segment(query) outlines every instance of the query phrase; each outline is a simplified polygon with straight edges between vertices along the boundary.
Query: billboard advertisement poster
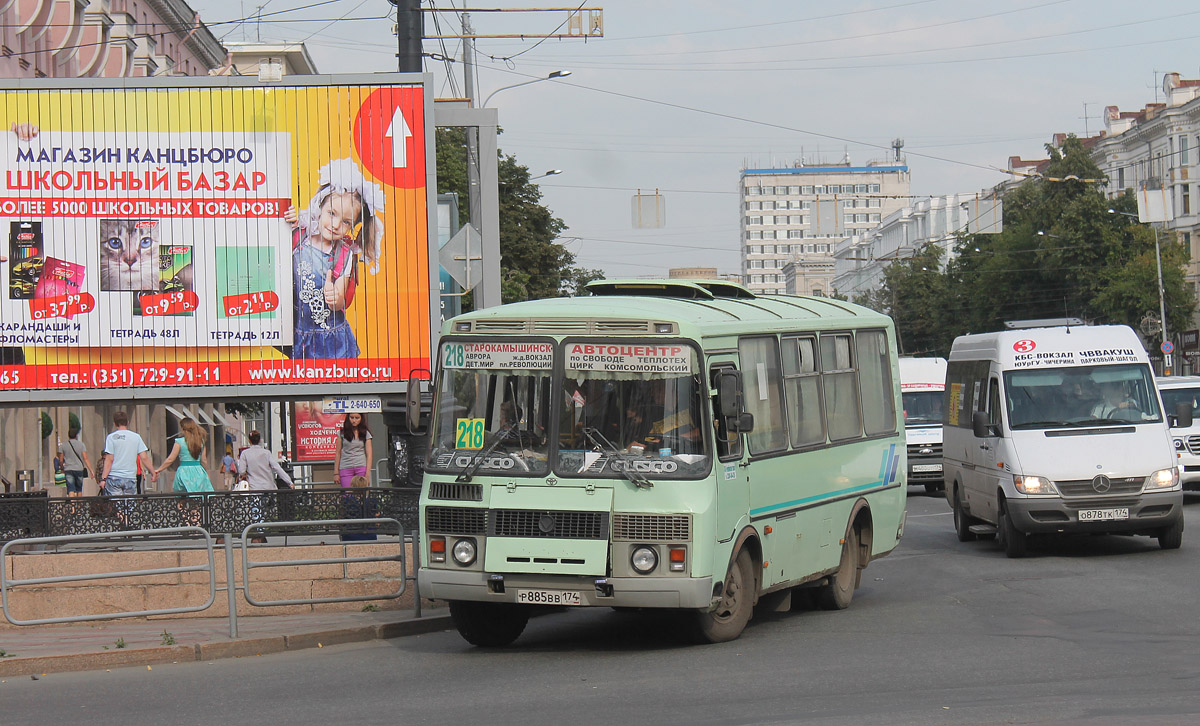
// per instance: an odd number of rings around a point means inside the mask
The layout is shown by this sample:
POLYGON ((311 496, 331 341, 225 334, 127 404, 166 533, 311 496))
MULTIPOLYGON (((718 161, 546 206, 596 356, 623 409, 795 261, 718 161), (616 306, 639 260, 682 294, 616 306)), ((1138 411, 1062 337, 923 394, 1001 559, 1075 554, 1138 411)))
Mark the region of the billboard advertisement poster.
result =
POLYGON ((429 369, 430 293, 425 87, 414 82, 391 85, 223 86, 84 88, 14 87, 0 91, 5 116, 0 128, 0 218, 7 222, 9 242, 0 252, 0 274, 8 287, 0 296, 0 386, 6 391, 73 389, 94 397, 111 388, 220 387, 274 384, 386 384, 406 380, 414 369, 429 369))
POLYGON ((323 413, 323 401, 299 401, 294 404, 292 420, 295 428, 293 439, 295 446, 293 461, 298 463, 328 462, 334 460, 336 439, 340 434, 346 415, 342 413, 323 413))

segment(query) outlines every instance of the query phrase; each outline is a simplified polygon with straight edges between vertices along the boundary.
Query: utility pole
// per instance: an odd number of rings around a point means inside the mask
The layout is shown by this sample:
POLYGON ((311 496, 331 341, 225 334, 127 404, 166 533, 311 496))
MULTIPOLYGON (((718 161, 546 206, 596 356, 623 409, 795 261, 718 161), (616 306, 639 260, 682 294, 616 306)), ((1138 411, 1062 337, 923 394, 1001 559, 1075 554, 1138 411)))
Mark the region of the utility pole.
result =
POLYGON ((388 0, 397 10, 396 32, 398 41, 398 71, 403 72, 411 72, 418 73, 422 71, 422 42, 424 35, 423 13, 420 7, 420 0, 388 0))
MULTIPOLYGON (((473 126, 465 127, 467 156, 467 189, 468 217, 470 225, 476 230, 482 230, 481 174, 479 152, 479 128, 473 126)), ((474 30, 471 24, 469 12, 462 12, 464 90, 470 108, 476 107, 475 94, 474 71, 475 61, 474 30)), ((468 277, 471 269, 471 251, 468 247, 466 252, 468 277)))

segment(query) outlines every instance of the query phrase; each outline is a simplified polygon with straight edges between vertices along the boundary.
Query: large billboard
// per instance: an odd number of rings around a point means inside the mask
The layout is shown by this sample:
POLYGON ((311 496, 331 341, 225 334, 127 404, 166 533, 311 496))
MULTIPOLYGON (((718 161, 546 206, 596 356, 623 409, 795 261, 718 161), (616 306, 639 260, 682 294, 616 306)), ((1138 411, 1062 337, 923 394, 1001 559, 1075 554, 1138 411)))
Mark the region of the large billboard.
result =
POLYGON ((297 85, 256 84, 251 78, 220 85, 165 86, 152 82, 112 87, 55 88, 24 83, 1 90, 0 162, 4 184, 0 194, 0 347, 0 388, 10 395, 72 389, 76 397, 112 398, 117 387, 148 398, 147 389, 208 387, 246 396, 245 386, 284 385, 295 391, 364 390, 407 379, 414 369, 428 369, 431 332, 429 151, 430 100, 420 76, 393 76, 394 83, 297 85))

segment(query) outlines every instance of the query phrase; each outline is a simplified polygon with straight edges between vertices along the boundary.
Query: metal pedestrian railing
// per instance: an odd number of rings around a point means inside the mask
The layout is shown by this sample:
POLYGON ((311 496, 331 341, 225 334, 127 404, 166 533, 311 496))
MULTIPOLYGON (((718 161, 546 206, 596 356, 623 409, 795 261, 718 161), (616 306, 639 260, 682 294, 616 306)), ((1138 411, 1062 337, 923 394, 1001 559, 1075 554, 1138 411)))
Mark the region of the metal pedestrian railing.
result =
POLYGON ((322 530, 318 523, 374 516, 396 519, 409 531, 417 529, 419 489, 378 487, 359 489, 312 489, 257 492, 214 492, 187 494, 154 494, 111 497, 48 498, 43 494, 0 498, 0 542, 18 539, 106 533, 131 535, 136 531, 189 527, 201 529, 215 536, 240 532, 248 525, 261 522, 301 522, 305 533, 339 532, 337 525, 328 525, 322 530))
POLYGON ((110 535, 99 534, 29 538, 10 541, 0 548, 0 605, 7 620, 14 625, 35 625, 150 616, 193 613, 208 609, 215 601, 217 588, 215 576, 213 541, 207 532, 197 526, 154 530, 137 530, 124 533, 131 536, 143 535, 166 536, 198 536, 203 538, 206 557, 205 564, 161 568, 19 579, 8 577, 5 558, 13 547, 87 542, 110 539, 110 535), (15 618, 10 609, 9 596, 12 588, 22 586, 49 585, 82 581, 126 578, 190 572, 208 572, 208 599, 201 605, 99 614, 26 619, 15 618))
POLYGON ((227 592, 230 638, 238 638, 236 591, 241 590, 247 603, 255 607, 301 605, 393 599, 403 596, 410 581, 414 584, 414 617, 421 617, 421 602, 415 574, 408 575, 406 547, 410 540, 419 565, 419 537, 406 538, 403 524, 394 517, 371 517, 331 520, 300 520, 250 523, 241 530, 240 543, 243 576, 240 585, 235 575, 233 534, 226 535, 223 542, 226 569, 224 586, 217 586, 214 562, 214 540, 207 530, 197 526, 131 530, 116 532, 12 539, 0 547, 0 610, 8 621, 15 625, 35 625, 194 613, 206 610, 213 605, 218 591, 227 592), (40 618, 15 618, 10 608, 10 594, 13 588, 24 586, 51 585, 72 582, 138 577, 189 572, 207 572, 209 593, 205 603, 192 606, 40 618), (156 540, 200 537, 204 541, 205 564, 183 566, 19 579, 8 576, 5 557, 18 548, 82 544, 137 537, 156 540), (401 571, 399 588, 392 593, 272 600, 260 600, 251 592, 251 573, 253 569, 398 561, 401 571), (323 528, 335 527, 340 531, 356 534, 382 534, 395 540, 356 541, 342 542, 347 548, 359 545, 397 543, 400 551, 393 555, 350 556, 316 559, 252 561, 249 556, 249 546, 252 539, 270 532, 303 533, 314 527, 323 528))

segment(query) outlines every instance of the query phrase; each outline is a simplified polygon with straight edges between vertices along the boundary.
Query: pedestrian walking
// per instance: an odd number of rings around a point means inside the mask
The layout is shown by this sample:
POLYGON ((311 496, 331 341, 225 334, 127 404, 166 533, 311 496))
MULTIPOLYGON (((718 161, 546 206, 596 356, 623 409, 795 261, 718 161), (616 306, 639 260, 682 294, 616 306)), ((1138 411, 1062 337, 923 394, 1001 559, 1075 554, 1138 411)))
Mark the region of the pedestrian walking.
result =
POLYGON ((336 438, 334 464, 334 468, 342 488, 351 488, 355 476, 368 476, 368 465, 372 457, 372 437, 363 415, 359 413, 349 413, 345 419, 341 434, 336 438))
POLYGON ((105 460, 101 481, 110 497, 137 493, 138 464, 142 464, 145 469, 152 472, 152 481, 158 481, 148 448, 140 435, 128 428, 128 414, 124 411, 116 411, 113 415, 114 429, 105 440, 104 453, 109 455, 105 460))
POLYGON ((59 442, 58 449, 66 479, 68 497, 81 497, 83 490, 83 481, 93 469, 87 451, 86 445, 79 438, 80 429, 73 427, 68 430, 68 440, 65 445, 59 442))
MULTIPOLYGON (((262 437, 260 431, 254 430, 247 435, 251 445, 242 451, 237 461, 237 469, 240 473, 238 482, 246 482, 247 492, 256 493, 277 490, 276 478, 281 479, 290 486, 294 484, 288 474, 279 464, 269 450, 261 446, 262 437)), ((251 537, 251 543, 267 543, 265 536, 251 537)), ((270 506, 275 497, 264 497, 263 508, 270 506)), ((287 502, 279 501, 278 506, 283 510, 287 502)))
POLYGON ((186 417, 180 421, 181 435, 176 438, 171 452, 158 469, 152 469, 152 480, 157 481, 158 475, 177 459, 181 462, 174 476, 173 491, 178 493, 189 492, 214 492, 207 470, 208 462, 206 445, 207 435, 192 418, 186 417))
POLYGON ((233 488, 233 483, 237 480, 238 468, 235 460, 228 449, 223 457, 219 473, 222 473, 223 491, 231 491, 233 488))
POLYGON ((236 463, 240 481, 246 481, 249 491, 273 491, 277 489, 276 477, 293 486, 292 479, 267 449, 261 446, 261 433, 254 429, 248 436, 251 445, 242 451, 236 463))

